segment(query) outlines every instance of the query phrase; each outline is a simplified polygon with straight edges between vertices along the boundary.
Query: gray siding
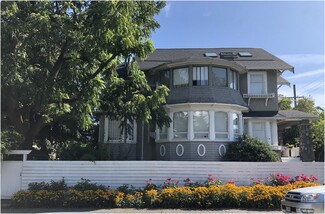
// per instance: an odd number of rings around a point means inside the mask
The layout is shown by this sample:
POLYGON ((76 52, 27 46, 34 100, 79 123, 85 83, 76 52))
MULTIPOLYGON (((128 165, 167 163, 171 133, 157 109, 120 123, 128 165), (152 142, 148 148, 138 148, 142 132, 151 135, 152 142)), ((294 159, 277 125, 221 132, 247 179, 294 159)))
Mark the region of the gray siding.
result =
POLYGON ((172 88, 167 99, 167 104, 186 103, 218 103, 231 104, 235 104, 246 107, 248 105, 244 101, 239 91, 229 88, 225 87, 205 86, 190 86, 188 87, 172 88))
MULTIPOLYGON (((269 98, 267 104, 267 106, 265 106, 265 99, 251 99, 249 107, 251 111, 278 111, 278 103, 277 82, 277 73, 274 71, 267 71, 267 86, 268 93, 275 93, 275 97, 273 98, 269 98)), ((248 93, 248 91, 247 74, 242 74, 244 75, 240 75, 240 89, 243 95, 244 94, 248 93)), ((245 99, 246 103, 248 102, 248 99, 245 99)))
MULTIPOLYGON (((180 161, 218 161, 222 159, 222 158, 219 153, 219 147, 220 147, 222 143, 227 149, 229 142, 190 142, 185 141, 181 142, 171 142, 157 143, 156 148, 156 154, 157 160, 180 161), (201 156, 199 155, 197 151, 200 144, 204 145, 205 149, 205 154, 201 156), (176 150, 178 145, 182 145, 184 149, 184 151, 183 155, 179 156, 177 155, 176 150), (164 156, 161 156, 160 152, 160 148, 162 144, 165 148, 166 152, 164 156)), ((203 149, 201 146, 200 149, 201 154, 203 154, 203 149)))

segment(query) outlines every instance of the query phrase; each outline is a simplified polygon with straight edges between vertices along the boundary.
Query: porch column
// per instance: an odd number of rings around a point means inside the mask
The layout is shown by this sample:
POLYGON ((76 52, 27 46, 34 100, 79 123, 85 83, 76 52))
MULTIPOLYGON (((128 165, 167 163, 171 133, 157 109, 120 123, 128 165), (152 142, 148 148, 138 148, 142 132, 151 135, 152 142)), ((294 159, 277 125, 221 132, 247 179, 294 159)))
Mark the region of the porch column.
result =
POLYGON ((266 141, 270 146, 271 144, 271 126, 270 121, 266 121, 265 125, 266 127, 265 126, 266 132, 266 141))
POLYGON ((230 140, 234 140, 234 136, 233 123, 233 117, 231 112, 228 112, 228 137, 230 140))
POLYGON ((272 146, 278 146, 278 133, 277 122, 275 121, 273 121, 271 125, 272 125, 272 146))
POLYGON ((193 120, 193 111, 188 111, 188 137, 186 137, 190 140, 193 140, 194 139, 194 135, 193 120))
POLYGON ((210 118, 209 123, 209 139, 211 140, 215 140, 215 130, 214 117, 214 113, 215 115, 214 111, 209 111, 209 120, 210 118))

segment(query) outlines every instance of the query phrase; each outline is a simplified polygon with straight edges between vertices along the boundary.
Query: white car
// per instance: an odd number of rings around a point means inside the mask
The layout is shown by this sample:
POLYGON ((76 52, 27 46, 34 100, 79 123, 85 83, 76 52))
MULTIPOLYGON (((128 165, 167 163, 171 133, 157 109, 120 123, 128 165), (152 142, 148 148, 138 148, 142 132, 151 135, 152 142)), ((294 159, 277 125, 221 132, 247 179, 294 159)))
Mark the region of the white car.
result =
POLYGON ((281 201, 281 208, 284 213, 324 213, 324 202, 325 186, 323 185, 321 186, 317 186, 297 189, 291 190, 286 194, 285 199, 281 201))

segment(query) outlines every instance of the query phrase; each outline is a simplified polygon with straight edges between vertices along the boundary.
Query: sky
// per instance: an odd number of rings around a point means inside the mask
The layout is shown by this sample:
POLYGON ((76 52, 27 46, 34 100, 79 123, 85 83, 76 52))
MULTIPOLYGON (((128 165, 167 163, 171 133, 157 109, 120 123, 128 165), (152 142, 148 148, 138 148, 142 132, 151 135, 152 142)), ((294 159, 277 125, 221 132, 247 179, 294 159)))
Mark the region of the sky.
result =
POLYGON ((279 94, 291 97, 293 96, 293 84, 296 84, 297 96, 312 97, 316 105, 324 108, 324 1, 211 1, 167 1, 166 7, 155 17, 160 24, 160 28, 155 30, 151 38, 154 42, 155 48, 222 48, 239 47, 262 48, 285 61, 295 68, 295 72, 285 71, 282 76, 291 83, 291 87, 283 86, 279 89, 279 94))

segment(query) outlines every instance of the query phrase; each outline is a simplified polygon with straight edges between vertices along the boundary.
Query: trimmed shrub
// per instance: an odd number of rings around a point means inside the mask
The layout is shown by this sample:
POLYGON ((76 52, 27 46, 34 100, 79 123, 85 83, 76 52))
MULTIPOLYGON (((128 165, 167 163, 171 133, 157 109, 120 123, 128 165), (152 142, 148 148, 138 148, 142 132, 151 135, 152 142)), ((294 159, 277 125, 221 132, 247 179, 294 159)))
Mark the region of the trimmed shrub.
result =
POLYGON ((276 152, 272 151, 272 149, 264 142, 252 137, 248 136, 249 135, 244 135, 239 141, 234 143, 230 144, 227 150, 227 152, 223 159, 223 160, 228 161, 236 161, 257 162, 276 162, 280 161, 280 159, 276 152))

